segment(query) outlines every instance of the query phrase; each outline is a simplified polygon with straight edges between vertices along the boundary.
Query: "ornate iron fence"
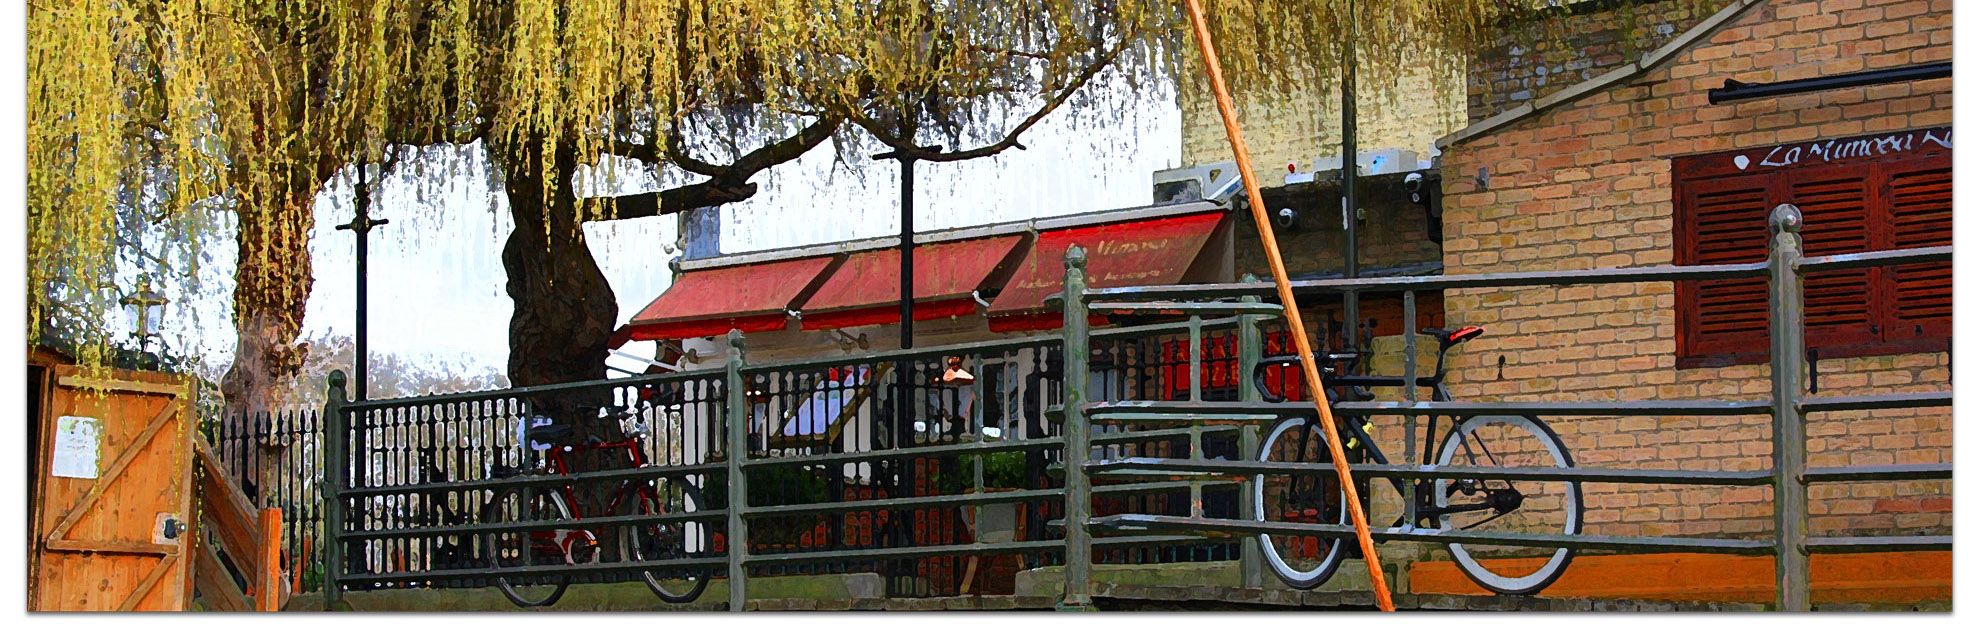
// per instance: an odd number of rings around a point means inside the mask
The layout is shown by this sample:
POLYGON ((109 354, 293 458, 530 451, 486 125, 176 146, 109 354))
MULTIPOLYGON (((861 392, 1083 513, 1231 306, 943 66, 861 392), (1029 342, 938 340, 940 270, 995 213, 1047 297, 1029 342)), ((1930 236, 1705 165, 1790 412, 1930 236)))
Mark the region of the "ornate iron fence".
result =
POLYGON ((314 408, 300 408, 248 415, 236 413, 208 423, 204 433, 226 469, 257 508, 275 507, 282 510, 284 570, 291 580, 292 592, 314 592, 322 585, 322 567, 324 506, 321 492, 323 472, 321 413, 314 408))
MULTIPOLYGON (((870 572, 882 575, 890 598, 1010 593, 1018 571, 1062 561, 1057 551, 1032 551, 1058 543, 1051 523, 1063 515, 1060 422, 1065 362, 1057 334, 962 345, 742 366, 731 380, 721 369, 456 395, 366 401, 342 408, 347 430, 333 456, 348 464, 342 491, 344 539, 340 569, 346 588, 483 586, 492 582, 471 572, 485 563, 474 535, 491 491, 528 473, 538 483, 645 480, 668 475, 695 484, 704 496, 717 546, 728 547, 732 538, 747 537, 750 576, 870 572), (642 448, 656 469, 580 468, 570 480, 542 475, 542 454, 523 445, 517 434, 527 418, 551 413, 544 404, 632 413, 618 421, 630 432, 646 433, 642 448), (979 544, 989 537, 1036 546, 995 556, 971 556, 928 549, 979 544), (747 493, 747 535, 719 519, 737 493, 747 493), (722 470, 730 449, 743 449, 744 478, 722 470)), ((1189 331, 1182 323, 1101 330, 1092 348, 1103 367, 1087 381, 1097 395, 1119 400, 1152 399, 1187 391, 1186 362, 1175 359, 1189 331)), ((1109 491, 1096 500, 1106 512, 1161 513, 1187 511, 1187 500, 1174 486, 1109 491)), ((1102 554, 1106 563, 1234 559, 1237 543, 1226 540, 1200 547, 1123 548, 1102 554)), ((1160 456, 1176 446, 1172 439, 1118 440, 1108 450, 1123 456, 1160 456)), ((624 580, 631 571, 602 567, 572 569, 579 583, 624 580)), ((1229 350, 1234 322, 1220 322, 1223 336, 1198 340, 1229 350)))

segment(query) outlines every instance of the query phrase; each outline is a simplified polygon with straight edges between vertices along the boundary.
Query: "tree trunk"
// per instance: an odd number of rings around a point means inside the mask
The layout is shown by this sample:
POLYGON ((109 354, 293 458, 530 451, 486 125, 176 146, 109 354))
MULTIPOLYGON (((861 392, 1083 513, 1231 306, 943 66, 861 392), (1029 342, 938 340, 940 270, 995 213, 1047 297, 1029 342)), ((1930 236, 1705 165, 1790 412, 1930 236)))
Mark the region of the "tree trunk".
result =
MULTIPOLYGON (((508 377, 517 388, 605 378, 605 358, 618 311, 614 293, 592 256, 578 220, 577 200, 567 181, 577 167, 568 144, 558 144, 559 152, 552 162, 537 161, 545 144, 537 143, 513 157, 499 157, 515 228, 503 249, 503 261, 508 278, 507 290, 514 303, 510 326, 508 377)), ((575 424, 579 441, 593 435, 610 442, 625 438, 616 428, 595 427, 595 408, 611 405, 612 395, 603 390, 589 393, 562 393, 538 397, 532 411, 575 424)))
MULTIPOLYGON (((499 158, 515 227, 502 252, 508 279, 507 290, 515 305, 510 326, 509 380, 519 387, 603 379, 609 338, 615 326, 618 311, 614 294, 590 252, 577 217, 577 201, 567 182, 577 167, 567 144, 559 144, 554 163, 537 161, 545 145, 537 142, 517 157, 499 158)), ((608 389, 587 392, 563 392, 532 397, 529 410, 575 426, 574 440, 620 441, 628 437, 615 420, 596 419, 597 408, 611 406, 614 398, 608 389)), ((618 485, 596 482, 577 490, 577 507, 588 515, 605 515, 618 485)), ((623 452, 570 455, 573 473, 631 467, 630 459, 623 452)))
POLYGON ((234 302, 238 344, 233 363, 220 384, 229 412, 248 415, 277 408, 283 392, 307 356, 307 344, 297 343, 313 278, 308 245, 313 192, 298 195, 287 183, 275 186, 288 191, 275 198, 244 198, 238 217, 236 292, 234 302), (279 202, 262 209, 255 202, 279 202))
MULTIPOLYGON (((298 195, 295 185, 302 182, 293 179, 272 185, 279 190, 273 198, 244 198, 237 211, 237 266, 234 321, 238 338, 234 360, 220 383, 228 414, 237 415, 254 428, 265 422, 257 416, 279 410, 308 353, 307 344, 297 342, 313 277, 308 243, 313 192, 298 195)), ((248 453, 240 480, 251 495, 261 495, 262 453, 248 453)))
POLYGON ((503 261, 508 277, 507 290, 515 305, 510 327, 509 379, 516 387, 604 379, 608 340, 616 324, 618 309, 614 293, 591 253, 577 218, 575 193, 566 185, 577 164, 567 151, 560 151, 556 162, 545 165, 532 156, 513 158, 502 162, 509 204, 516 226, 503 251, 503 261), (546 181, 543 170, 556 171, 546 181))

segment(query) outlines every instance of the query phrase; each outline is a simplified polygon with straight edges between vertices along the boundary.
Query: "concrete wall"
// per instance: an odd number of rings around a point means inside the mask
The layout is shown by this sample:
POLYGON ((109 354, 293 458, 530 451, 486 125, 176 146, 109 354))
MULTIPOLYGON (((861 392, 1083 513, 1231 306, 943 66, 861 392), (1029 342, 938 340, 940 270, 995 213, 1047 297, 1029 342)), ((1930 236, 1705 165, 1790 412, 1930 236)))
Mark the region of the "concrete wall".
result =
MULTIPOLYGON (((1952 0, 1774 0, 1750 9, 1721 30, 1644 74, 1455 145, 1445 152, 1444 266, 1450 274, 1663 265, 1673 263, 1671 157, 1951 124, 1951 81, 1943 79, 1708 105, 1705 92, 1729 79, 1765 82, 1950 60, 1952 0), (1482 167, 1491 171, 1488 185, 1470 178, 1482 167)), ((1450 325, 1484 325, 1490 332, 1459 350, 1451 386, 1458 400, 1534 400, 1761 399, 1769 390, 1769 367, 1760 365, 1678 369, 1673 286, 1658 284, 1452 291, 1444 302, 1450 325)), ((1756 470, 1770 467, 1769 425, 1766 418, 1640 418, 1551 419, 1584 465, 1693 470, 1756 470)), ((1588 532, 1601 534, 1756 535, 1772 530, 1770 489, 1589 485, 1586 493, 1588 532)), ((1810 418, 1810 465, 1952 462, 1950 409, 1937 408, 1841 413, 1810 418)), ((1823 485, 1810 490, 1815 535, 1950 532, 1949 481, 1823 485)), ((1950 389, 1949 358, 1943 351, 1820 361, 1821 396, 1950 389)))

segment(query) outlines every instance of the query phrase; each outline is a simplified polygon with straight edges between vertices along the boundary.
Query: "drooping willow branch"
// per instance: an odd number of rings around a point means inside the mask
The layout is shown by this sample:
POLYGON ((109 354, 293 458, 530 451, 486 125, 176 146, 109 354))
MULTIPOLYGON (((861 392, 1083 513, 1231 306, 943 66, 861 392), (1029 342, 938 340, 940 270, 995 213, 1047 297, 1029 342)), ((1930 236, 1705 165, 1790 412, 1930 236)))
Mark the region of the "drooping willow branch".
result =
MULTIPOLYGON (((483 142, 492 157, 538 162, 527 174, 549 195, 606 154, 675 166, 706 179, 657 193, 620 197, 610 218, 636 218, 743 200, 757 193, 749 178, 800 156, 851 124, 913 159, 947 162, 991 156, 1013 148, 1048 115, 1082 108, 1096 78, 1195 77, 1179 46, 1189 31, 1171 3, 1092 0, 956 3, 921 0, 259 0, 87 0, 61 4, 37 0, 27 6, 27 201, 30 322, 50 290, 97 290, 123 279, 117 238, 107 231, 119 211, 137 200, 177 249, 229 235, 214 208, 249 217, 240 255, 265 255, 281 262, 235 268, 237 278, 284 277, 245 303, 297 308, 312 282, 288 265, 309 251, 304 218, 326 178, 397 147, 483 142), (687 152, 680 122, 713 109, 730 116, 728 131, 695 140, 750 139, 808 121, 798 133, 721 164, 687 152), (925 151, 888 112, 909 101, 937 99, 939 108, 919 110, 951 135, 968 130, 974 148, 925 151), (118 183, 146 161, 168 176, 153 199, 119 200, 118 183), (209 200, 228 202, 223 208, 188 205, 209 200), (626 114, 652 114, 627 127, 626 114)), ((1212 35, 1231 46, 1225 69, 1253 96, 1323 93, 1334 70, 1345 0, 1207 0, 1212 35)), ((1363 0, 1359 20, 1366 42, 1405 42, 1420 51, 1469 51, 1504 36, 1502 18, 1526 3, 1501 0, 1363 0)), ((1370 55, 1359 70, 1372 86, 1410 60, 1370 55)), ((202 273, 187 269, 170 275, 194 284, 202 273)), ((538 206, 543 215, 572 214, 570 207, 538 206)), ((156 255, 199 253, 147 245, 156 255)), ((1097 119, 1075 122, 1087 131, 1106 126, 1097 119)))

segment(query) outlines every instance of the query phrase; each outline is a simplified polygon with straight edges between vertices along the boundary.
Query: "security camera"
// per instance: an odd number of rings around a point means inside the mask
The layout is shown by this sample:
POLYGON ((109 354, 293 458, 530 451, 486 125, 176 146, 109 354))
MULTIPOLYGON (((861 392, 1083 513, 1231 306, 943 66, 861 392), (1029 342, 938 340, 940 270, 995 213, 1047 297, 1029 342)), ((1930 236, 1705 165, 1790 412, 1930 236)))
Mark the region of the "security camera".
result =
POLYGON ((1274 216, 1274 222, 1281 230, 1292 231, 1297 229, 1300 221, 1298 212, 1290 208, 1280 208, 1274 216))
POLYGON ((1424 176, 1419 172, 1411 172, 1404 179, 1405 190, 1409 193, 1410 202, 1421 204, 1423 200, 1422 190, 1424 183, 1424 176))

